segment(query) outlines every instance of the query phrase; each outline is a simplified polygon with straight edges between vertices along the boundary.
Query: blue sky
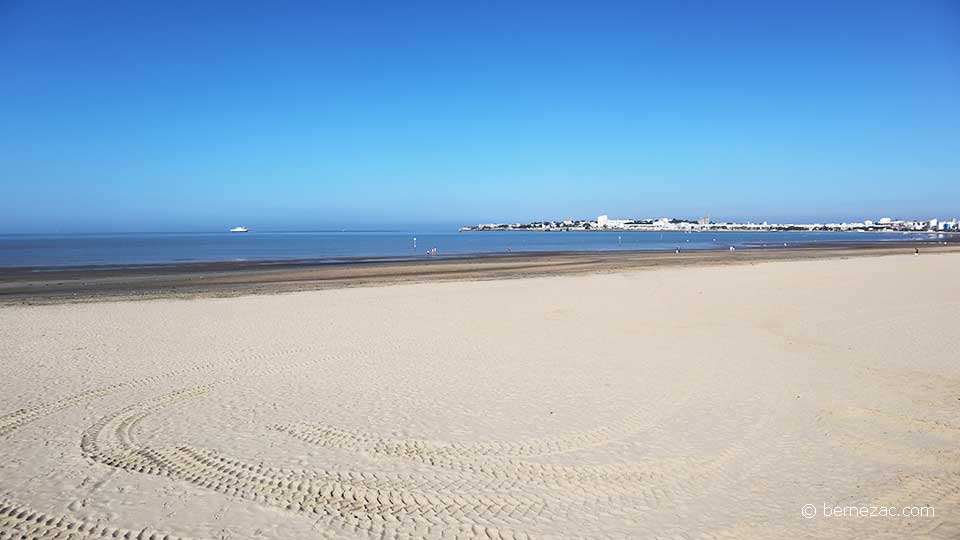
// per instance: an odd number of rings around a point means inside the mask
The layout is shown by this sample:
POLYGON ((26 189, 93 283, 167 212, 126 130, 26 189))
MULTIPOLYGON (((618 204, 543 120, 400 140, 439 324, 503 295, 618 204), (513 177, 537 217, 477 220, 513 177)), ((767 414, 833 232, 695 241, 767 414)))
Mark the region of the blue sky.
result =
POLYGON ((0 1, 0 232, 218 230, 240 223, 263 229, 420 225, 443 227, 464 223, 597 216, 639 217, 711 215, 727 219, 819 220, 960 215, 960 8, 956 2, 484 2, 341 2, 34 2, 0 1))

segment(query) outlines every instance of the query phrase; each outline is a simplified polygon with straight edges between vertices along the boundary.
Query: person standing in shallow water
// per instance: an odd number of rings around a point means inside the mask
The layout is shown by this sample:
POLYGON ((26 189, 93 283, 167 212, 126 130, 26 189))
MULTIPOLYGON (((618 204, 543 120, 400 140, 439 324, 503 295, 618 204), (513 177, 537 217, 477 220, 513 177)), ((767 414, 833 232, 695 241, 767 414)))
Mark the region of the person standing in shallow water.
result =
POLYGON ((919 254, 919 248, 917 248, 919 247, 915 248, 915 256, 918 256, 919 254))

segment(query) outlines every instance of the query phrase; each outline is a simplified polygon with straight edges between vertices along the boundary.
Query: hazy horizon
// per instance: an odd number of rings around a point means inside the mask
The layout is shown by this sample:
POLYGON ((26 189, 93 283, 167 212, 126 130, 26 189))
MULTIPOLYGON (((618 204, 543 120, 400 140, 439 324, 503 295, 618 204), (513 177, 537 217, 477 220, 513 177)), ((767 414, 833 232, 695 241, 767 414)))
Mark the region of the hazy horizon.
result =
POLYGON ((769 4, 760 1, 655 5, 526 3, 522 5, 376 4, 325 5, 284 1, 264 11, 220 1, 198 5, 61 3, 55 7, 13 0, 0 9, 0 233, 216 231, 242 224, 256 230, 452 227, 482 223, 594 217, 697 218, 709 212, 716 220, 799 222, 857 221, 880 218, 951 219, 960 213, 960 10, 950 1, 769 4))
MULTIPOLYGON (((200 225, 189 227, 157 226, 147 229, 113 228, 106 227, 99 229, 92 228, 25 230, 18 231, 8 230, 0 230, 0 235, 48 235, 71 234, 194 234, 228 232, 228 229, 237 226, 244 226, 252 232, 270 233, 325 232, 408 232, 417 231, 435 233, 456 232, 459 227, 490 223, 525 223, 539 221, 559 221, 567 219, 595 220, 597 216, 567 216, 501 220, 479 220, 459 222, 389 223, 364 223, 342 224, 333 223, 309 225, 259 225, 249 221, 238 221, 221 224, 200 225)), ((960 211, 955 215, 935 215, 923 214, 904 216, 881 214, 843 219, 797 220, 788 220, 772 218, 731 218, 710 215, 712 222, 720 222, 761 223, 765 221, 772 223, 852 223, 888 217, 895 219, 916 220, 926 221, 930 219, 951 220, 960 217, 960 211)), ((687 215, 658 215, 640 216, 610 215, 610 219, 658 219, 664 217, 694 220, 703 216, 687 215)))
MULTIPOLYGON (((227 232, 230 227, 243 226, 255 232, 270 233, 299 232, 404 232, 417 231, 438 233, 443 232, 455 232, 459 227, 489 223, 524 223, 540 221, 560 221, 568 219, 595 220, 602 212, 595 215, 579 215, 548 217, 536 217, 498 220, 494 219, 479 219, 471 221, 427 222, 375 222, 292 224, 261 223, 255 220, 235 220, 231 222, 199 224, 184 226, 156 224, 151 228, 134 229, 125 227, 81 228, 55 228, 17 231, 0 229, 0 235, 21 234, 101 234, 206 233, 227 232)), ((710 215, 711 222, 772 223, 851 223, 888 217, 895 219, 926 221, 930 219, 951 220, 960 217, 960 210, 954 215, 938 215, 920 213, 913 215, 878 214, 834 219, 779 219, 775 217, 733 217, 710 215)), ((682 214, 619 215, 609 214, 610 219, 658 219, 663 217, 694 220, 704 216, 682 214)))

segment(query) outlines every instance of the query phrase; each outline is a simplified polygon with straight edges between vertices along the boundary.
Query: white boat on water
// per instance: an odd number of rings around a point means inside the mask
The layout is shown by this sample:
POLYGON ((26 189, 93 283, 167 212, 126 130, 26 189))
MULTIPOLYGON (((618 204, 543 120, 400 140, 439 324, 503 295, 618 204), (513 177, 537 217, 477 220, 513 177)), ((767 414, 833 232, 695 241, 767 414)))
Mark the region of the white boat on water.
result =
POLYGON ((242 226, 231 228, 229 232, 234 233, 244 233, 248 232, 248 229, 242 226))

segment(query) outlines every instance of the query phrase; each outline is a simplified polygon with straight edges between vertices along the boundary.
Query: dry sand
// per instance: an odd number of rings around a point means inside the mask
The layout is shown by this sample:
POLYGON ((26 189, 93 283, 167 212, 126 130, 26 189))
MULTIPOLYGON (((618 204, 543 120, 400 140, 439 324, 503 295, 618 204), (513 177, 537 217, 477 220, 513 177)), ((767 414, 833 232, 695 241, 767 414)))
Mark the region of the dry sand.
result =
POLYGON ((960 253, 679 268, 482 282, 439 282, 254 296, 2 307, 0 315, 0 538, 758 538, 960 538, 960 304, 960 253), (801 517, 802 505, 932 506, 934 517, 801 517))

